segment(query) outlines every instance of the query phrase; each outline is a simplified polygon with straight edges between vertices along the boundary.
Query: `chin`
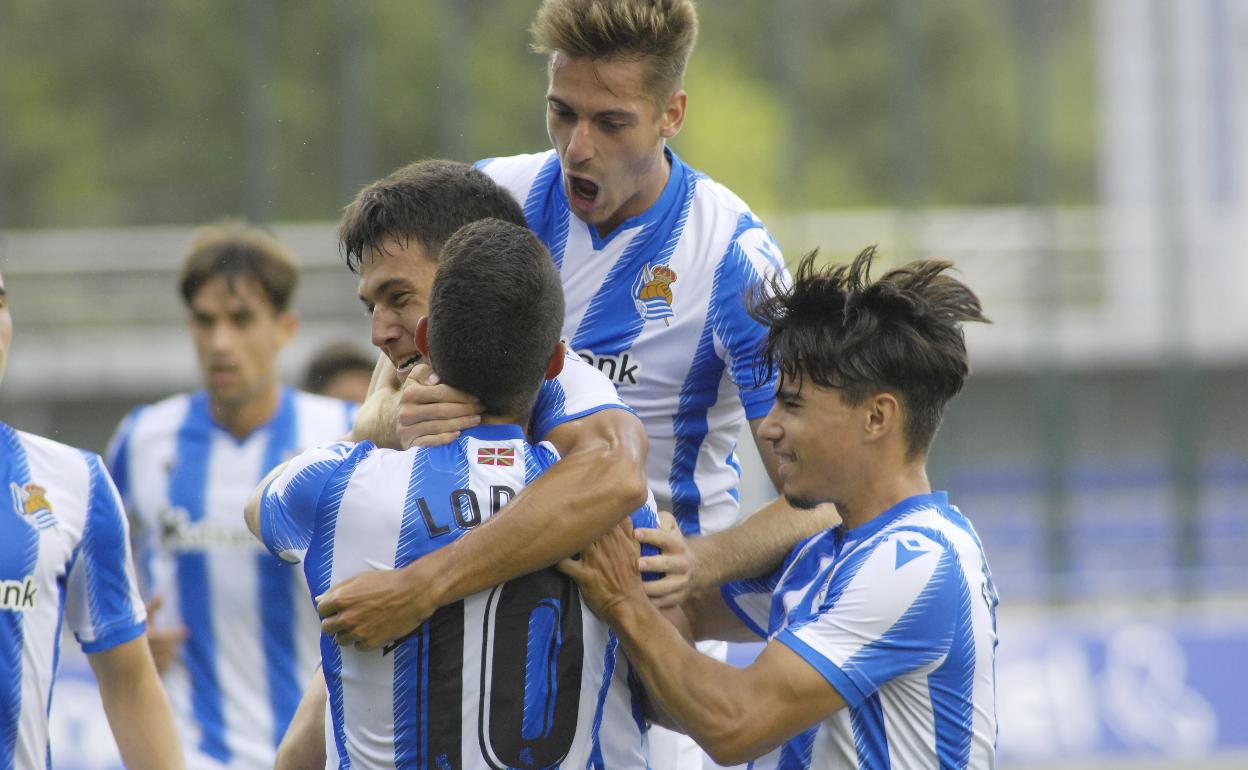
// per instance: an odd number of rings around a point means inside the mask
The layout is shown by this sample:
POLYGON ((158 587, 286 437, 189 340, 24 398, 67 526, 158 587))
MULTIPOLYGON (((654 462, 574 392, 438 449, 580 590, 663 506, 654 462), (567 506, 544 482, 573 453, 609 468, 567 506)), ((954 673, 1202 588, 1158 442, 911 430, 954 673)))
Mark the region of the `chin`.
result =
POLYGON ((798 509, 807 510, 815 508, 825 501, 804 497, 786 492, 784 495, 786 502, 791 506, 798 509))

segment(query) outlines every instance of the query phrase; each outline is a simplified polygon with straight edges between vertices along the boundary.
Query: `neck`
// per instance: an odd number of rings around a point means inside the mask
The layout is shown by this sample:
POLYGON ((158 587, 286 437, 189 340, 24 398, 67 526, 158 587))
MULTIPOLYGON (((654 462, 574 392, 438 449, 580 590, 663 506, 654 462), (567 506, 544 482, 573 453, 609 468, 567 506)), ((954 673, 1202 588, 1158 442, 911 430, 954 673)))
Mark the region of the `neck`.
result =
POLYGON ((241 439, 272 419, 278 408, 281 396, 280 388, 275 386, 259 397, 237 404, 220 402, 210 399, 210 410, 215 421, 235 437, 241 439))
POLYGON ((865 480, 864 486, 853 496, 837 503, 845 529, 854 529, 870 522, 902 501, 915 495, 931 493, 931 488, 923 463, 919 462, 901 468, 889 475, 865 480))
POLYGON ((596 227, 599 237, 605 238, 626 220, 643 213, 656 203, 663 193, 671 173, 671 163, 664 143, 658 165, 653 173, 653 177, 643 189, 639 191, 634 201, 624 205, 606 221, 596 227))

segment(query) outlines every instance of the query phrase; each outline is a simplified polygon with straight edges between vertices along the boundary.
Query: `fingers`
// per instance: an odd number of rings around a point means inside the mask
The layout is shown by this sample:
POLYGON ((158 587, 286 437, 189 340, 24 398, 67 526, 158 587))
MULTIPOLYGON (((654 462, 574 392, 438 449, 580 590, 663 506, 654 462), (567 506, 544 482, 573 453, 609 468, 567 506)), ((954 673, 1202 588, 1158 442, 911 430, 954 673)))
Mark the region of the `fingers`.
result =
POLYGON ((667 576, 658 580, 643 583, 643 590, 655 606, 661 609, 669 607, 679 606, 687 596, 688 581, 682 576, 667 576))
POLYGON ((322 618, 326 618, 338 613, 340 609, 336 601, 337 597, 336 591, 331 590, 315 598, 314 600, 318 613, 322 618))
POLYGON ((677 530, 679 529, 677 520, 671 512, 665 511, 659 511, 658 516, 661 528, 669 530, 677 530))
POLYGON ((585 567, 581 560, 573 558, 565 558, 555 565, 559 571, 578 581, 585 573, 585 567))
POLYGON ((448 404, 452 403, 469 404, 479 407, 479 401, 473 396, 450 386, 443 384, 427 363, 421 363, 414 366, 403 384, 402 403, 425 404, 448 404))

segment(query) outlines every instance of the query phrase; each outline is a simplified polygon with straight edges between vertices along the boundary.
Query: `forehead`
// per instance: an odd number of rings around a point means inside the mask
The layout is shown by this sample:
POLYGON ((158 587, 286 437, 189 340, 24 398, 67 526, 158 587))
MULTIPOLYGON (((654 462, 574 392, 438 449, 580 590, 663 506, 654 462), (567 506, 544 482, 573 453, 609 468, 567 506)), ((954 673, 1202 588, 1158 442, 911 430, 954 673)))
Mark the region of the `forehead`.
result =
POLYGON ((637 109, 641 104, 650 105, 651 98, 644 88, 648 71, 645 59, 573 57, 557 51, 550 58, 548 97, 553 97, 579 109, 594 111, 627 108, 637 109))
POLYGON ((418 239, 389 236, 383 241, 378 249, 366 248, 361 261, 359 287, 360 296, 366 298, 386 284, 393 282, 403 282, 427 293, 431 286, 437 266, 436 260, 431 256, 418 239))
POLYGON ((254 309, 263 308, 276 313, 276 308, 258 280, 254 276, 244 273, 229 275, 214 275, 205 280, 192 296, 190 302, 192 309, 201 312, 223 309, 234 312, 245 308, 254 309))

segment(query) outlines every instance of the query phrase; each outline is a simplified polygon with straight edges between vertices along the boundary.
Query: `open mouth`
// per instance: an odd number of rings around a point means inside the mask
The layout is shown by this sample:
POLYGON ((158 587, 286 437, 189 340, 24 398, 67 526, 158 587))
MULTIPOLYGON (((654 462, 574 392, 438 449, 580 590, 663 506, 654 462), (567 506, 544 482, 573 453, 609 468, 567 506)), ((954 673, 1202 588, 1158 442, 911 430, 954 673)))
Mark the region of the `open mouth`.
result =
POLYGON ((404 378, 416 364, 420 363, 423 357, 418 351, 410 356, 400 361, 396 362, 396 370, 400 378, 404 378))
POLYGON ((599 192, 599 186, 593 182, 579 177, 569 176, 569 187, 574 203, 579 203, 582 207, 591 206, 596 199, 599 192))

